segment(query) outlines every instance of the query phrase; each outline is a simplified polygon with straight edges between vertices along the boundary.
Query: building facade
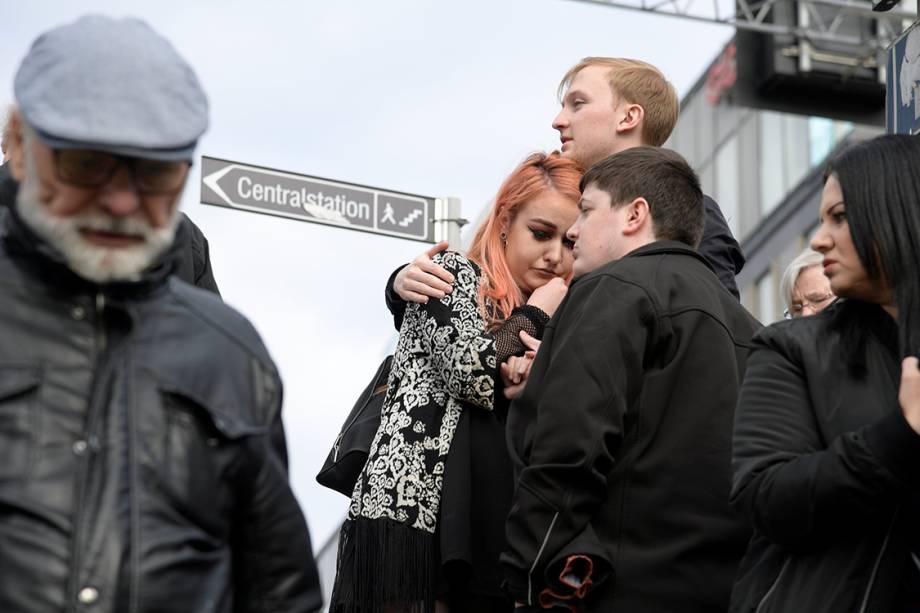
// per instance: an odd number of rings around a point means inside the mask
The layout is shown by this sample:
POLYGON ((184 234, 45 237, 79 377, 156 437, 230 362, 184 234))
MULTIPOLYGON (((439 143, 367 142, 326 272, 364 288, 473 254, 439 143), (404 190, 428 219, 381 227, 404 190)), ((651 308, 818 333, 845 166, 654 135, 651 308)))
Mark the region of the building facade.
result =
POLYGON ((785 302, 779 294, 780 279, 786 266, 806 246, 817 225, 818 205, 823 184, 823 169, 828 158, 847 143, 882 133, 882 127, 860 125, 845 121, 744 107, 735 103, 733 93, 735 43, 731 42, 683 99, 679 121, 666 146, 683 154, 700 176, 703 189, 718 202, 747 259, 746 265, 737 279, 743 303, 765 325, 782 318, 785 302))

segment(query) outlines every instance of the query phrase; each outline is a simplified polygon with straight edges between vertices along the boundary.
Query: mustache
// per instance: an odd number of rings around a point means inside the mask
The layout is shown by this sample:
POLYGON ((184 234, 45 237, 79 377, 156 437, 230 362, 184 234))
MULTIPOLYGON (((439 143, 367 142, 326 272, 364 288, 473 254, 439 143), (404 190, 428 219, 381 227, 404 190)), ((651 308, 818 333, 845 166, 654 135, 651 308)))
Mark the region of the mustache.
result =
POLYGON ((146 219, 136 217, 116 218, 94 213, 83 213, 69 218, 69 222, 79 230, 101 231, 116 234, 141 236, 149 239, 155 231, 146 219))

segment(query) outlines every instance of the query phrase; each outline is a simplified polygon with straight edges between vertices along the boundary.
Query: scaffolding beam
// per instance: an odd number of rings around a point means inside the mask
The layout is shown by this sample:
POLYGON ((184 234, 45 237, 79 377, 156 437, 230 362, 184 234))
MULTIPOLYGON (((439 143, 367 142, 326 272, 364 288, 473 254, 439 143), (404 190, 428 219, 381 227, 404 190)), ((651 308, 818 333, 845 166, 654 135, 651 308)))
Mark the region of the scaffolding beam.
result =
POLYGON ((871 0, 737 0, 733 3, 716 0, 573 0, 580 2, 680 18, 704 23, 708 23, 779 36, 786 35, 812 43, 827 43, 852 47, 855 56, 876 58, 911 24, 917 19, 917 0, 903 0, 896 9, 888 12, 873 12, 871 0), (810 17, 794 25, 773 22, 777 7, 796 11, 799 15, 806 14, 810 17), (865 32, 865 28, 853 27, 854 20, 876 22, 871 35, 853 35, 848 32, 865 32), (831 20, 825 17, 830 9, 835 14, 831 20))

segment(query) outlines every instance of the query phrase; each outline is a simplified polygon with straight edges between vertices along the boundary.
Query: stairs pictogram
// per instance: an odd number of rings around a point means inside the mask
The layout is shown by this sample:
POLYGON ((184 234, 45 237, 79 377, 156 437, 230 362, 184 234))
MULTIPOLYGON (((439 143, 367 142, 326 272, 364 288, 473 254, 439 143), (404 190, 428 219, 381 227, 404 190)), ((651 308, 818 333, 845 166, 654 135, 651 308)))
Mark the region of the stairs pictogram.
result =
POLYGON ((423 214, 423 210, 416 209, 406 217, 402 220, 398 222, 398 225, 402 227, 407 227, 414 221, 423 214))

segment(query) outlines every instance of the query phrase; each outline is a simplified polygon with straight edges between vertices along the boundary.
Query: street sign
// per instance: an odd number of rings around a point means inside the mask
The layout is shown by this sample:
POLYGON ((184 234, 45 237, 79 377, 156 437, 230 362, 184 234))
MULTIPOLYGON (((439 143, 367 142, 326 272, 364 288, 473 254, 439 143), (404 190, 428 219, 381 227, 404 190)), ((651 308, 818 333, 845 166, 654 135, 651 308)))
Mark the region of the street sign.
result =
POLYGON ((443 222, 447 216, 447 199, 437 199, 276 170, 209 157, 202 157, 201 203, 238 209, 420 241, 433 243, 440 239, 436 234, 434 222, 438 220, 437 209, 443 222))
POLYGON ((897 38, 888 49, 887 89, 886 112, 888 133, 915 134, 920 133, 920 22, 917 22, 897 38))

